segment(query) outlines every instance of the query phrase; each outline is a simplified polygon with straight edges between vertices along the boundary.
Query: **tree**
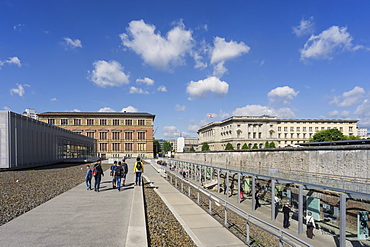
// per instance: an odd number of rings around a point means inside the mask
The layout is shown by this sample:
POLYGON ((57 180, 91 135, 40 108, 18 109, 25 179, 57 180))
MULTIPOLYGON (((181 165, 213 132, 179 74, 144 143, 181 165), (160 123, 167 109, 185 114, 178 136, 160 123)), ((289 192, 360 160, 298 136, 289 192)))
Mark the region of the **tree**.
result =
POLYGON ((271 142, 269 147, 272 148, 276 148, 275 143, 273 141, 271 142))
POLYGON ((202 144, 202 151, 210 151, 210 150, 209 146, 207 142, 206 142, 202 144))
POLYGON ((249 149, 248 145, 245 143, 244 143, 241 149, 243 150, 244 149, 249 149))
POLYGON ((167 152, 172 150, 172 147, 170 143, 168 142, 164 142, 163 144, 163 148, 162 146, 164 152, 167 152))
POLYGON ((227 143, 226 148, 225 146, 225 150, 234 150, 234 149, 231 143, 227 143))
POLYGON ((191 146, 190 151, 191 152, 195 152, 195 150, 193 146, 191 146))
POLYGON ((345 140, 356 140, 361 139, 360 136, 349 135, 345 135, 345 140))
POLYGON ((256 143, 255 143, 252 148, 253 149, 258 149, 258 147, 256 143))
POLYGON ((153 142, 154 147, 154 151, 157 151, 155 152, 160 153, 162 151, 161 148, 161 147, 158 140, 154 139, 153 142))
POLYGON ((270 148, 270 145, 268 141, 266 141, 265 144, 264 148, 265 147, 266 148, 270 148))
POLYGON ((326 129, 328 130, 323 130, 318 132, 314 135, 310 141, 314 142, 318 142, 333 141, 345 140, 345 137, 342 132, 337 129, 326 129))

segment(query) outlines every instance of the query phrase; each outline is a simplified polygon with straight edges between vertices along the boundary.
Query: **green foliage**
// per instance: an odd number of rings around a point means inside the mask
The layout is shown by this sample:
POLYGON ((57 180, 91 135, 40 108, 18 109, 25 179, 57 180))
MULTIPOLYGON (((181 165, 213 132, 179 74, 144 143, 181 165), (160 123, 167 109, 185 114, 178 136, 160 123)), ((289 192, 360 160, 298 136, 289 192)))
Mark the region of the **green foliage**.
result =
POLYGON ((266 141, 264 147, 265 148, 270 148, 270 145, 268 141, 266 141))
POLYGON ((172 147, 170 143, 169 142, 165 142, 164 144, 163 142, 163 151, 166 152, 173 150, 172 149, 172 147))
POLYGON ((253 149, 258 149, 258 147, 256 143, 255 143, 252 148, 253 149))
POLYGON ((326 129, 328 130, 323 130, 318 132, 314 135, 310 141, 314 142, 318 142, 333 141, 345 140, 345 137, 342 132, 337 129, 326 129))
POLYGON ((226 148, 225 146, 225 150, 234 150, 234 148, 231 143, 227 143, 226 148))
POLYGON ((206 143, 206 142, 202 144, 202 151, 210 151, 210 149, 208 143, 206 143))
POLYGON ((360 136, 349 135, 345 135, 345 140, 356 140, 361 139, 360 136))
POLYGON ((241 149, 243 150, 244 149, 249 149, 249 146, 245 143, 244 143, 241 149))
POLYGON ((192 145, 189 151, 191 152, 195 152, 195 150, 193 146, 192 145))
POLYGON ((275 143, 273 142, 271 142, 269 148, 276 148, 275 143))
POLYGON ((156 150, 153 151, 156 151, 158 153, 162 152, 162 150, 158 140, 154 139, 153 142, 154 147, 156 147, 156 150))

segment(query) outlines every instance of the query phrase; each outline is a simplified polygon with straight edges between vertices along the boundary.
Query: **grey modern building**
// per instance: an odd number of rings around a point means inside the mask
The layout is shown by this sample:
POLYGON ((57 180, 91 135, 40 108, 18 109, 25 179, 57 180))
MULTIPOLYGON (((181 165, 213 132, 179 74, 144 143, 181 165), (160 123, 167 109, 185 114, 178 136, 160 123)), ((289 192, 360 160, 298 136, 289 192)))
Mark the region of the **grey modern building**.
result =
POLYGON ((9 111, 0 111, 0 169, 29 167, 53 164, 61 162, 82 162, 86 160, 91 160, 96 158, 96 140, 89 137, 74 133, 71 131, 61 128, 9 111))

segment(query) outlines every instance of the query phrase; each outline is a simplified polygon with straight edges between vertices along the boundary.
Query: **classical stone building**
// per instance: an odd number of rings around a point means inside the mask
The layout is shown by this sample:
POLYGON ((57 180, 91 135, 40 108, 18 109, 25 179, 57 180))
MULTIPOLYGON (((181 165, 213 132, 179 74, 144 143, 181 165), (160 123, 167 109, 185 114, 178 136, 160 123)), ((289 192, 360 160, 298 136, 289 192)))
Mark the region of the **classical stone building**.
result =
POLYGON ((97 152, 99 157, 104 158, 113 158, 134 157, 138 156, 145 157, 153 157, 153 124, 155 116, 149 113, 131 112, 47 112, 43 113, 38 113, 39 120, 56 126, 70 130, 76 133, 90 137, 97 140, 97 152))
POLYGON ((256 144, 259 148, 263 148, 266 142, 274 142, 276 147, 294 146, 297 143, 307 142, 316 132, 323 130, 335 128, 339 130, 345 135, 356 135, 356 125, 359 120, 338 120, 318 119, 314 120, 308 119, 279 119, 273 116, 234 116, 221 121, 216 121, 203 126, 198 131, 199 146, 206 142, 208 143, 212 151, 224 150, 227 143, 231 143, 235 149, 241 149, 245 143, 250 149, 256 144))

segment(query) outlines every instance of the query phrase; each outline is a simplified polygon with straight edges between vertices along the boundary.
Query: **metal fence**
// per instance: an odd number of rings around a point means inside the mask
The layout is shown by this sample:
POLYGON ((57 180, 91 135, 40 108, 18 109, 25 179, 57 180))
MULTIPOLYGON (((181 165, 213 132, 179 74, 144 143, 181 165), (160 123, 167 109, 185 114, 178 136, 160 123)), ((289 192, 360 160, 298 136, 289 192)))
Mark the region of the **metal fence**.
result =
POLYGON ((197 184, 180 176, 166 167, 162 166, 163 171, 165 171, 165 177, 167 181, 197 204, 248 246, 267 246, 271 247, 306 246, 313 246, 281 229, 244 211, 213 193, 204 189, 197 184))

